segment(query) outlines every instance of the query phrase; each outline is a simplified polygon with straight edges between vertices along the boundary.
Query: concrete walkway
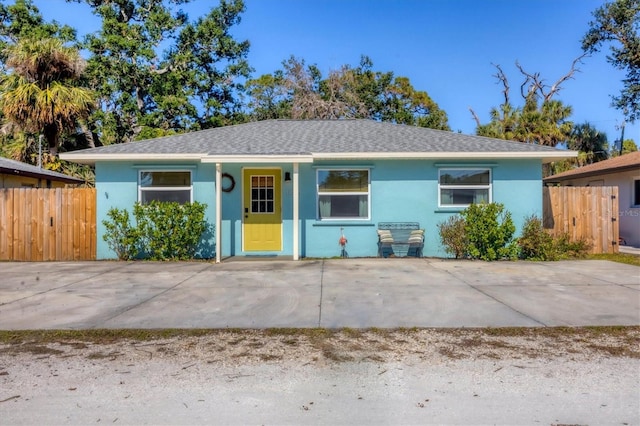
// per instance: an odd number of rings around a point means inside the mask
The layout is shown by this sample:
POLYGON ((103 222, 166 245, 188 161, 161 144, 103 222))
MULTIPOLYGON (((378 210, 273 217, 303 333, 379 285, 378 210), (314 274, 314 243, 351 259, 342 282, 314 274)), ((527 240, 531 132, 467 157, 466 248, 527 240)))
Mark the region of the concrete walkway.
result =
POLYGON ((217 265, 203 262, 112 262, 0 263, 0 329, 177 328, 354 327, 466 327, 640 325, 640 268, 607 261, 517 262, 481 262, 428 259, 342 259, 332 260, 226 262, 217 265))

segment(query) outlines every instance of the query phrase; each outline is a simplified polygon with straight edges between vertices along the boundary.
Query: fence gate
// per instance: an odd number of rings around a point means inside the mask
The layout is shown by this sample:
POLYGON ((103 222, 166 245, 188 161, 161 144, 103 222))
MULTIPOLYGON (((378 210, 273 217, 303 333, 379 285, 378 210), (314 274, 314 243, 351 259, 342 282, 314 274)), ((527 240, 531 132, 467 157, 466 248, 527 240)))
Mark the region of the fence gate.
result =
POLYGON ((94 188, 60 188, 52 189, 12 188, 10 189, 0 189, 0 260, 23 261, 47 261, 96 260, 96 192, 94 188))
POLYGON ((595 254, 604 253, 618 253, 619 228, 618 215, 619 210, 618 187, 573 187, 561 186, 559 187, 544 187, 543 192, 543 217, 544 227, 550 230, 555 235, 566 233, 571 241, 586 240, 591 246, 591 253, 595 254))

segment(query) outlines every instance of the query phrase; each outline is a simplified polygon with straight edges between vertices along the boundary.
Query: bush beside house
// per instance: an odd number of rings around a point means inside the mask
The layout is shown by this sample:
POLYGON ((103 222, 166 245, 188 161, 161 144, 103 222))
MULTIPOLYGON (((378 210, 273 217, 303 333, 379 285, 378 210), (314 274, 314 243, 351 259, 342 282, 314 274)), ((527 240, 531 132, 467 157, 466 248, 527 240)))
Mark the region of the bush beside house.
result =
POLYGON ((551 261, 574 257, 583 257, 590 247, 583 241, 570 243, 567 235, 554 237, 544 229, 542 220, 534 215, 525 219, 521 235, 518 239, 513 238, 515 228, 510 213, 504 210, 504 206, 498 203, 472 204, 457 216, 453 216, 438 225, 440 239, 446 252, 458 258, 478 259, 487 261, 518 258, 527 260, 542 261, 551 261))
POLYGON ((136 203, 133 208, 133 215, 135 219, 135 226, 131 222, 128 210, 113 208, 108 211, 109 220, 103 221, 106 231, 103 238, 117 255, 120 260, 129 260, 141 257, 153 260, 189 260, 195 257, 202 237, 210 226, 204 221, 206 205, 198 202, 182 204, 175 202, 163 202, 154 201, 144 205, 136 203))

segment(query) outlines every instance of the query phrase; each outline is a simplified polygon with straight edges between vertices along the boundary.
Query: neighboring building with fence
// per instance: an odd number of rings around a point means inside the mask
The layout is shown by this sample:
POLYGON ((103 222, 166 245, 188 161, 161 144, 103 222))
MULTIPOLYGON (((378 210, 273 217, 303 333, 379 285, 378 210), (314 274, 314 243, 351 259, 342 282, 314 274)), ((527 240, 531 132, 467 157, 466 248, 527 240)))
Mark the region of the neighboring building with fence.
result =
POLYGON ((640 247, 640 152, 633 152, 548 177, 544 179, 545 184, 550 185, 572 186, 577 187, 592 187, 611 186, 618 187, 618 216, 620 244, 640 247))
POLYGON ((76 185, 84 183, 83 180, 60 173, 52 171, 10 159, 0 157, 0 188, 60 188, 69 185, 76 185))

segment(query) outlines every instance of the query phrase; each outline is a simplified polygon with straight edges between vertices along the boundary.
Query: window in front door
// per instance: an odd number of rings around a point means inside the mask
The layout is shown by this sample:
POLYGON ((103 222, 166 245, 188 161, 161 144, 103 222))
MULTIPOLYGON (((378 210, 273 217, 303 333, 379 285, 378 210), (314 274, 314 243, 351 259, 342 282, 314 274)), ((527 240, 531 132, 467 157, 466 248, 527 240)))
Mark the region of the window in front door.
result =
POLYGON ((251 178, 251 198, 250 202, 251 206, 251 213, 264 214, 274 214, 274 176, 270 175, 253 175, 251 178))

